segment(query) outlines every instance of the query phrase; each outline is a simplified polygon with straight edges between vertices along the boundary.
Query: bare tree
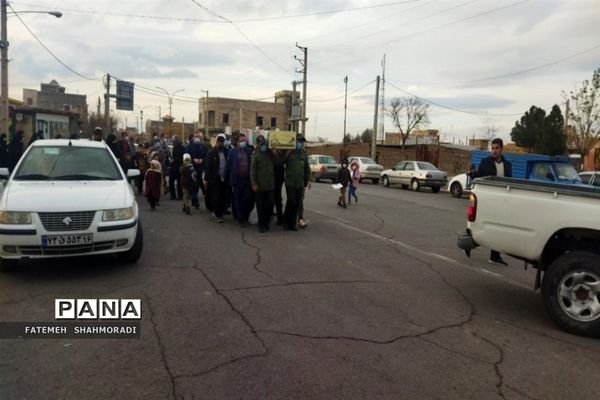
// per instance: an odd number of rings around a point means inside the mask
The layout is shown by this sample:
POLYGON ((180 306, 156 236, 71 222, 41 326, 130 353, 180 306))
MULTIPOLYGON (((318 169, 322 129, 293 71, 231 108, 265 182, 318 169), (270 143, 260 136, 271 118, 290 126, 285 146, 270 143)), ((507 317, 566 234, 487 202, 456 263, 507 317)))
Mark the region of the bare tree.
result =
POLYGON ((500 118, 496 117, 488 116, 484 116, 481 120, 481 125, 478 129, 480 133, 481 138, 488 141, 488 144, 495 138, 497 137, 499 133, 503 128, 500 123, 500 118))
POLYGON ((590 150, 593 146, 600 138, 600 68, 594 71, 592 81, 585 80, 573 90, 568 93, 563 92, 563 97, 570 102, 567 117, 572 122, 574 129, 573 135, 570 138, 583 158, 588 155, 590 150))
POLYGON ((402 147, 401 150, 401 157, 404 157, 405 144, 411 132, 415 129, 428 126, 430 122, 428 115, 429 104, 424 103, 419 99, 415 97, 408 98, 396 98, 392 99, 390 106, 387 110, 400 134, 402 147))

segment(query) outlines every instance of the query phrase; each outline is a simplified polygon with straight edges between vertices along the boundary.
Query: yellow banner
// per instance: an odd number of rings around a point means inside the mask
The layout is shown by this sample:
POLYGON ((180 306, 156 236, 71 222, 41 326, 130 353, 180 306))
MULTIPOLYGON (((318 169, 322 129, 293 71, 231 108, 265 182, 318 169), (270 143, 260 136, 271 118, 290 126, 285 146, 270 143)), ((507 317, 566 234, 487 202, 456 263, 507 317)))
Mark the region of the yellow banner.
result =
POLYGON ((296 142, 296 133, 291 131, 269 131, 269 144, 270 148, 283 149, 294 149, 296 142))

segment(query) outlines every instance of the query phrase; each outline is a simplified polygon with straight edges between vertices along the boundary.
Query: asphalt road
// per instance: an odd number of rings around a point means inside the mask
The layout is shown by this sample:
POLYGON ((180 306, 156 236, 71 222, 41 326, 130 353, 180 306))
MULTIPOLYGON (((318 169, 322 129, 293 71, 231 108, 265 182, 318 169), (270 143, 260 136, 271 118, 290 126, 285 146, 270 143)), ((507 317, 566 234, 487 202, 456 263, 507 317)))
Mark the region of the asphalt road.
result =
POLYGON ((532 290, 535 271, 510 258, 510 267, 489 266, 486 250, 477 250, 469 260, 456 247, 456 232, 464 228, 467 200, 453 199, 448 193, 415 192, 366 184, 359 187, 359 204, 343 209, 336 207, 337 195, 328 183, 316 184, 306 197, 306 216, 310 225, 305 231, 286 232, 275 226, 266 234, 259 234, 255 227, 240 228, 230 219, 218 226, 203 209, 188 216, 180 211, 181 204, 163 199, 158 211, 152 214, 141 197, 146 248, 138 265, 121 265, 112 257, 24 263, 17 273, 0 275, 0 321, 53 321, 55 298, 142 298, 142 339, 8 339, 0 340, 0 399, 401 399, 464 398, 489 399, 596 399, 600 372, 600 342, 563 333, 546 316, 539 293, 532 290))

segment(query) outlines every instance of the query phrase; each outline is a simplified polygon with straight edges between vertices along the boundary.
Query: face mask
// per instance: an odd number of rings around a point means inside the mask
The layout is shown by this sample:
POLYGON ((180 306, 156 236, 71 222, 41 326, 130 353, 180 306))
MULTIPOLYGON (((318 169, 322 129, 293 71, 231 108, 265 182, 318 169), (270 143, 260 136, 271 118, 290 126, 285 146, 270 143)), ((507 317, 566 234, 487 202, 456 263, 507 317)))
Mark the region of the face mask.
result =
POLYGON ((194 143, 199 144, 200 143, 200 139, 198 138, 194 138, 194 143))
POLYGON ((267 144, 261 144, 260 147, 261 152, 266 152, 267 150, 267 144))
POLYGON ((344 168, 347 168, 349 166, 346 164, 342 164, 343 169, 344 168))
POLYGON ((296 143, 296 150, 298 151, 302 150, 303 146, 301 142, 297 142, 299 143, 296 143))
POLYGON ((228 140, 226 140, 224 144, 225 146, 229 147, 231 144, 232 143, 228 140))
POLYGON ((245 141, 241 141, 240 144, 240 148, 244 149, 245 147, 246 149, 247 143, 245 141))

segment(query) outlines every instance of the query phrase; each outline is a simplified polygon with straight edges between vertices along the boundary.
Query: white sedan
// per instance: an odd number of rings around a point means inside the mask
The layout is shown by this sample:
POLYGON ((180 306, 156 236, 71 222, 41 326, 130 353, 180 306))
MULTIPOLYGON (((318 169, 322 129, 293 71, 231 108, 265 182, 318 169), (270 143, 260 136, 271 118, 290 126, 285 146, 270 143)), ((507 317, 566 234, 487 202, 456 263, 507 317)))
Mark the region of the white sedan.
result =
POLYGON ((434 193, 438 193, 441 187, 447 184, 447 174, 436 167, 431 163, 419 161, 403 161, 398 163, 392 168, 381 172, 381 176, 384 186, 388 187, 394 184, 399 184, 405 189, 409 187, 414 191, 418 191, 422 187, 430 187, 434 193))
MULTIPOLYGON (((100 142, 73 140, 38 140, 29 147, 19 162, 3 189, 0 199, 0 267, 5 270, 17 268, 20 259, 35 258, 45 258, 117 253, 120 259, 127 262, 135 262, 140 257, 143 246, 143 236, 138 207, 134 194, 127 179, 140 175, 139 170, 129 170, 126 177, 106 143, 100 142)), ((8 175, 7 169, 0 169, 0 175, 8 175)))

